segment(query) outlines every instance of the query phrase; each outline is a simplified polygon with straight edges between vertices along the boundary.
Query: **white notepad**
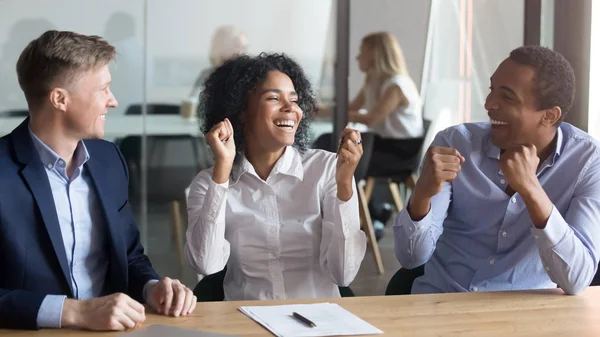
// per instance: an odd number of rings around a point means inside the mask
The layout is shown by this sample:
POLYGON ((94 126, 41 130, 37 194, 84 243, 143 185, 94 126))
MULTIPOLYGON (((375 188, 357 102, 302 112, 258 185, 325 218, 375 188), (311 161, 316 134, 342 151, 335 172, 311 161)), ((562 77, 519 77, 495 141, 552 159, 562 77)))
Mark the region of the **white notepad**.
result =
POLYGON ((248 306, 240 307, 239 310, 263 326, 275 335, 281 337, 296 336, 300 337, 346 335, 360 335, 381 334, 384 332, 368 323, 334 303, 318 303, 316 304, 305 304, 270 306, 248 306), (316 327, 310 327, 300 322, 292 317, 294 311, 315 323, 316 327))

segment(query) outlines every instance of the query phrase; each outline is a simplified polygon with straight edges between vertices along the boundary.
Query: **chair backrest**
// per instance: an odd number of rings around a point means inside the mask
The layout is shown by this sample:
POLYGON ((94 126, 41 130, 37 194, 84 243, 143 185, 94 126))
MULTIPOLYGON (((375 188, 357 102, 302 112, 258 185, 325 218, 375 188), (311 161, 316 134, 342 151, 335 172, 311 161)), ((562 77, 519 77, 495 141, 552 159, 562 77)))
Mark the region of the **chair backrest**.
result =
POLYGON ((0 112, 0 117, 26 117, 29 115, 29 111, 25 109, 23 110, 12 110, 4 111, 0 112))
MULTIPOLYGON (((164 136, 147 136, 147 196, 149 201, 162 202, 185 199, 184 191, 198 172, 211 166, 211 162, 208 160, 207 147, 203 138, 184 135, 168 135, 164 136)), ((127 136, 120 143, 119 147, 130 169, 130 189, 131 195, 134 199, 139 191, 139 185, 141 181, 141 136, 127 136)))
MULTIPOLYGON (((223 285, 225 276, 227 271, 227 266, 223 270, 217 273, 205 276, 198 282, 193 291, 194 295, 197 297, 197 301, 200 302, 223 301, 225 296, 224 295, 223 285)), ((354 297, 355 295, 349 287, 338 287, 342 297, 354 297)))
POLYGON ((411 294, 412 286, 415 279, 423 275, 424 275, 424 265, 411 269, 400 268, 393 276, 388 284, 386 290, 385 295, 407 295, 411 294))
POLYGON ((370 132, 365 132, 361 134, 363 149, 363 154, 355 170, 354 176, 357 183, 366 177, 370 162, 372 154, 374 141, 374 134, 370 132))
MULTIPOLYGON (((180 106, 173 104, 147 104, 147 115, 180 115, 180 106)), ((125 115, 142 115, 142 104, 132 104, 125 110, 125 115)))
MULTIPOLYGON (((369 132, 361 132, 361 137, 363 148, 363 154, 355 170, 354 178, 358 182, 365 178, 369 165, 371 157, 374 140, 374 134, 369 132)), ((333 138, 331 133, 324 133, 317 138, 312 145, 312 148, 316 149, 320 149, 332 152, 338 151, 337 150, 338 143, 332 143, 333 138)))
POLYGON ((196 296, 198 302, 204 302, 223 301, 225 296, 223 286, 225 276, 227 268, 217 273, 205 276, 199 281, 193 290, 194 295, 196 296))

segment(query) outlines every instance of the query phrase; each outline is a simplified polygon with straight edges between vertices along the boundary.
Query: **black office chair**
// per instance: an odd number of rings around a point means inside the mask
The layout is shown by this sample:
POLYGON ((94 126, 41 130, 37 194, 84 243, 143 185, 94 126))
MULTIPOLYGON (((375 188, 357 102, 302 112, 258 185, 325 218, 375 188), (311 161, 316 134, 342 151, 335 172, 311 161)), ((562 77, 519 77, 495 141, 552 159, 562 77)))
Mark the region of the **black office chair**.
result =
POLYGON ((599 263, 598 269, 590 285, 592 286, 596 286, 600 285, 600 265, 599 263))
MULTIPOLYGON (((400 160, 392 153, 389 154, 389 165, 383 168, 378 168, 378 175, 373 175, 367 171, 367 181, 365 190, 367 201, 370 200, 376 179, 386 179, 398 213, 404 208, 404 206, 400 197, 399 184, 403 184, 409 189, 413 190, 416 184, 414 176, 418 171, 422 157, 424 153, 429 145, 424 143, 425 139, 432 136, 428 133, 436 131, 431 128, 432 121, 423 118, 424 137, 422 140, 418 139, 413 140, 416 142, 421 142, 421 150, 413 157, 400 160)), ((385 154, 378 154, 382 158, 385 154)))
MULTIPOLYGON (((386 289, 385 295, 407 295, 411 294, 412 286, 415 279, 423 275, 424 275, 424 265, 422 265, 413 269, 408 269, 402 268, 397 271, 391 279, 386 289)), ((600 264, 599 268, 592 281, 590 286, 600 286, 600 264)))
POLYGON ((411 269, 402 268, 397 271, 391 279, 386 289, 385 295, 407 295, 411 294, 412 285, 415 279, 423 275, 424 275, 424 265, 411 269))
POLYGON ((0 112, 0 117, 26 117, 29 115, 29 111, 25 109, 23 110, 12 110, 4 111, 0 112))
MULTIPOLYGON (((226 268, 220 272, 206 276, 200 281, 198 283, 194 289, 193 292, 196 297, 198 302, 203 302, 224 301, 224 295, 223 284, 227 268, 226 268)), ((339 287, 340 295, 343 297, 354 297, 355 295, 352 290, 348 287, 339 287)))
MULTIPOLYGON (((147 115, 176 115, 180 114, 180 106, 172 104, 147 104, 147 115)), ((125 112, 125 115, 142 115, 142 104, 131 104, 125 112)))

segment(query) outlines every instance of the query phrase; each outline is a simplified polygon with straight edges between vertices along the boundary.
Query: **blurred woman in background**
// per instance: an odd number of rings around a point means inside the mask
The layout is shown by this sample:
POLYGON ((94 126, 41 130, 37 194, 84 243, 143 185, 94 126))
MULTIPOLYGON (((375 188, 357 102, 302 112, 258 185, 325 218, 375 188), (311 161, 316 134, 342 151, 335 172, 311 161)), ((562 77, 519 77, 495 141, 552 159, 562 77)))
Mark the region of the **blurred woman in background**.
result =
POLYGON ((380 176, 380 171, 387 172, 390 164, 388 155, 392 155, 401 160, 410 158, 418 154, 422 143, 424 132, 423 128, 422 103, 417 87, 408 73, 403 53, 396 39, 389 32, 379 32, 364 36, 357 59, 360 70, 365 73, 365 82, 358 94, 349 105, 349 121, 364 124, 376 135, 369 170, 369 176, 380 176), (385 157, 385 161, 380 160, 385 157))
MULTIPOLYGON (((357 58, 359 68, 365 75, 364 85, 349 106, 349 122, 365 124, 374 135, 373 147, 367 176, 374 177, 386 177, 395 175, 403 171, 406 161, 418 156, 423 140, 424 135, 422 109, 422 101, 415 83, 409 75, 401 47, 393 35, 387 32, 378 32, 367 35, 363 38, 357 58)), ((391 206, 375 193, 369 206, 378 239, 382 236, 384 224, 388 221, 391 215, 391 206)))
POLYGON ((209 57, 211 66, 201 71, 195 82, 188 98, 191 100, 197 101, 200 93, 202 90, 204 82, 212 72, 216 68, 232 57, 238 55, 246 54, 248 46, 248 40, 246 34, 239 28, 232 26, 221 26, 215 30, 212 39, 209 53, 209 57))

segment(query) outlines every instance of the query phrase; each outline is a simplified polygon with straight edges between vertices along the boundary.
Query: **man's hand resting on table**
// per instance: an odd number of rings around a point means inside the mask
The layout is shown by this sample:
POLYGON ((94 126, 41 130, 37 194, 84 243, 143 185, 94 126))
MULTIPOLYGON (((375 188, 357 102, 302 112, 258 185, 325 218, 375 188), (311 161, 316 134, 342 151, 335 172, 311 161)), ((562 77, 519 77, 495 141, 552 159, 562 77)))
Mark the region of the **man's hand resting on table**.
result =
MULTIPOLYGON (((142 324, 146 319, 144 306, 127 295, 122 293, 117 293, 112 295, 86 300, 66 299, 63 306, 61 325, 65 328, 76 328, 101 331, 114 330, 120 331, 135 328, 142 324)), ((146 291, 148 305, 158 313, 163 315, 177 317, 181 315, 187 315, 195 310, 197 299, 190 289, 186 287, 179 281, 165 277, 156 283, 148 285, 146 291)))

